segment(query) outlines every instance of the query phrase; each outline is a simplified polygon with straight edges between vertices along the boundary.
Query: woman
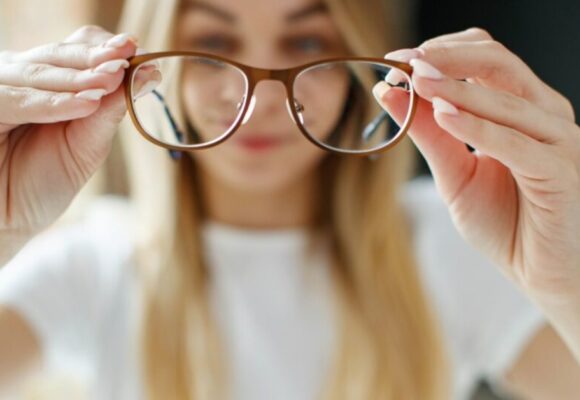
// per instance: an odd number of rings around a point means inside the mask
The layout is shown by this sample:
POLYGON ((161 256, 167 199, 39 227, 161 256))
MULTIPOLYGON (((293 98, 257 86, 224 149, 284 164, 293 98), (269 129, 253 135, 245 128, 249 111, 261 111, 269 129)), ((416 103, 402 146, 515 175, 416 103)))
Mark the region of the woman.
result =
MULTIPOLYGON (((580 132, 568 101, 537 78, 524 63, 479 28, 452 34, 385 56, 413 64, 413 82, 420 98, 410 136, 429 162, 437 188, 419 181, 402 189, 410 169, 409 143, 401 143, 377 160, 328 154, 302 139, 286 112, 284 92, 268 81, 257 87, 253 115, 235 135, 243 138, 257 133, 287 138, 287 142, 261 154, 242 152, 233 138, 209 150, 189 152, 177 162, 132 132, 124 137, 133 202, 102 200, 84 224, 38 234, 64 211, 77 192, 107 156, 114 133, 126 110, 120 82, 137 45, 126 34, 114 36, 96 27, 84 27, 61 44, 1 55, 4 88, 0 91, 6 209, 3 222, 1 295, 0 350, 10 354, 10 366, 0 374, 6 380, 44 355, 50 363, 56 350, 69 351, 97 375, 94 384, 96 398, 332 398, 431 399, 466 398, 480 376, 487 376, 497 388, 527 398, 572 399, 579 390, 580 318, 575 311, 580 304, 580 190, 579 175, 580 132), (487 261, 456 238, 446 211, 459 232, 487 261), (508 286, 491 262, 517 286, 508 286), (314 258, 301 257, 311 244, 314 258), (464 142, 477 150, 470 154, 464 142)), ((243 63, 268 68, 282 68, 344 53, 377 56, 393 46, 386 5, 379 1, 353 2, 296 0, 272 3, 258 0, 197 2, 128 1, 122 25, 148 52, 172 48, 213 52, 243 63)), ((374 90, 380 105, 396 115, 399 102, 382 84, 374 90)))

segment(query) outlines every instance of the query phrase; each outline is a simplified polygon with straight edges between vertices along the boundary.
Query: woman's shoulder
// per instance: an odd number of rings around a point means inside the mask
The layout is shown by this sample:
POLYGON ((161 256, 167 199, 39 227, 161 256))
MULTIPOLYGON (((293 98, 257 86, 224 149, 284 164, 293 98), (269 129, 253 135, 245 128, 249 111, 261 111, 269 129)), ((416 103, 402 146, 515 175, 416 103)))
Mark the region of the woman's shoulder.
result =
POLYGON ((458 375, 460 391, 465 394, 478 377, 484 376, 492 382, 496 382, 516 358, 523 345, 544 322, 543 314, 504 276, 492 262, 463 239, 456 229, 446 205, 438 192, 434 181, 428 177, 420 177, 408 182, 402 193, 402 200, 411 221, 415 254, 427 292, 442 324, 458 375))
POLYGON ((126 261, 132 250, 132 215, 129 201, 117 195, 104 195, 92 199, 75 218, 54 224, 30 239, 8 263, 0 269, 1 275, 6 282, 13 280, 16 288, 16 281, 21 281, 23 285, 44 280, 53 279, 79 286, 100 286, 118 278, 120 264, 126 261))
POLYGON ((123 283, 131 249, 131 238, 129 229, 130 211, 129 203, 121 198, 106 196, 91 201, 75 219, 57 223, 34 237, 5 265, 0 270, 0 303, 11 306, 27 319, 47 350, 48 363, 58 367, 62 359, 57 356, 62 351, 74 349, 92 349, 101 331, 109 327, 102 320, 119 306, 113 303, 123 283))

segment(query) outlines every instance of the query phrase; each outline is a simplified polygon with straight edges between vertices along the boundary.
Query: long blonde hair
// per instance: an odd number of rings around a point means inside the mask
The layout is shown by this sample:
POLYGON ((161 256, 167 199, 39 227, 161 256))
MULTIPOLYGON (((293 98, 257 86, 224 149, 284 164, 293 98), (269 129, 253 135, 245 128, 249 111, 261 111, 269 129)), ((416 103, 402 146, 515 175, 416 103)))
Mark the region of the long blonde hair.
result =
MULTIPOLYGON (((320 227, 325 227, 330 235, 333 285, 336 290, 340 322, 338 328, 340 340, 321 399, 390 399, 444 400, 448 398, 448 370, 443 343, 436 320, 426 298, 413 254, 408 222, 399 199, 399 191, 412 172, 414 154, 409 140, 404 140, 386 155, 374 161, 361 157, 342 157, 329 153, 320 164, 321 183, 320 200, 328 205, 309 229, 313 237, 320 227)), ((151 400, 172 399, 212 400, 227 397, 227 386, 223 383, 225 356, 222 352, 221 340, 210 311, 208 291, 208 273, 199 228, 203 215, 195 164, 191 157, 182 157, 179 162, 172 161, 165 150, 143 140, 126 119, 120 135, 126 159, 131 200, 136 208, 139 224, 136 263, 143 290, 143 310, 140 348, 146 394, 151 400)), ((397 44, 394 40, 392 1, 378 0, 325 0, 354 55, 381 56, 397 44)), ((138 35, 140 46, 150 51, 166 50, 171 43, 179 0, 127 0, 119 29, 138 35)))

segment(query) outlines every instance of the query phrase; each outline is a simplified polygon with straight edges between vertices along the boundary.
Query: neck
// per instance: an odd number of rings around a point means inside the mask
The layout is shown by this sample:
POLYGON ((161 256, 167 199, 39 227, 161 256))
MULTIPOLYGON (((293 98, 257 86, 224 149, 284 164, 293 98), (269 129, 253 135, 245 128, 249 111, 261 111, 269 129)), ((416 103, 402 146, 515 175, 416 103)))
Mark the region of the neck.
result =
POLYGON ((268 229, 279 228, 290 228, 306 226, 312 222, 314 216, 318 185, 316 174, 311 174, 290 185, 269 191, 257 192, 251 192, 239 187, 234 187, 218 183, 213 178, 200 174, 201 189, 206 216, 210 220, 239 227, 268 229))

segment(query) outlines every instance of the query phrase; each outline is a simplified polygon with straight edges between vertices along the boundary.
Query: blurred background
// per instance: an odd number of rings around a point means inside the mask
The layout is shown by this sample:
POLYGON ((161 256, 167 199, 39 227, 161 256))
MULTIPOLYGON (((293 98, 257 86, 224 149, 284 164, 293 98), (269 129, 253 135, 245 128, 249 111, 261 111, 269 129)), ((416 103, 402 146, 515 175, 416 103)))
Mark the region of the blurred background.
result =
MULTIPOLYGON (((553 0, 548 2, 537 0, 488 0, 484 2, 467 2, 459 0, 397 0, 400 12, 399 24, 405 38, 400 47, 415 47, 425 40, 438 35, 477 26, 487 29, 493 36, 522 58, 543 80, 570 99, 578 113, 580 106, 580 3, 576 0, 553 0)), ((86 24, 97 24, 114 32, 122 6, 123 0, 0 0, 0 50, 21 50, 50 42, 62 40, 80 26, 86 24)), ((116 143, 107 162, 94 176, 62 218, 74 218, 86 198, 97 192, 126 193, 119 143, 116 143)), ((480 388, 473 396, 473 400, 497 400, 483 381, 480 388)), ((429 174, 425 164, 422 160, 417 174, 429 174)), ((49 390, 58 390, 58 385, 48 385, 49 390)), ((364 1, 359 2, 364 7, 364 1)))

